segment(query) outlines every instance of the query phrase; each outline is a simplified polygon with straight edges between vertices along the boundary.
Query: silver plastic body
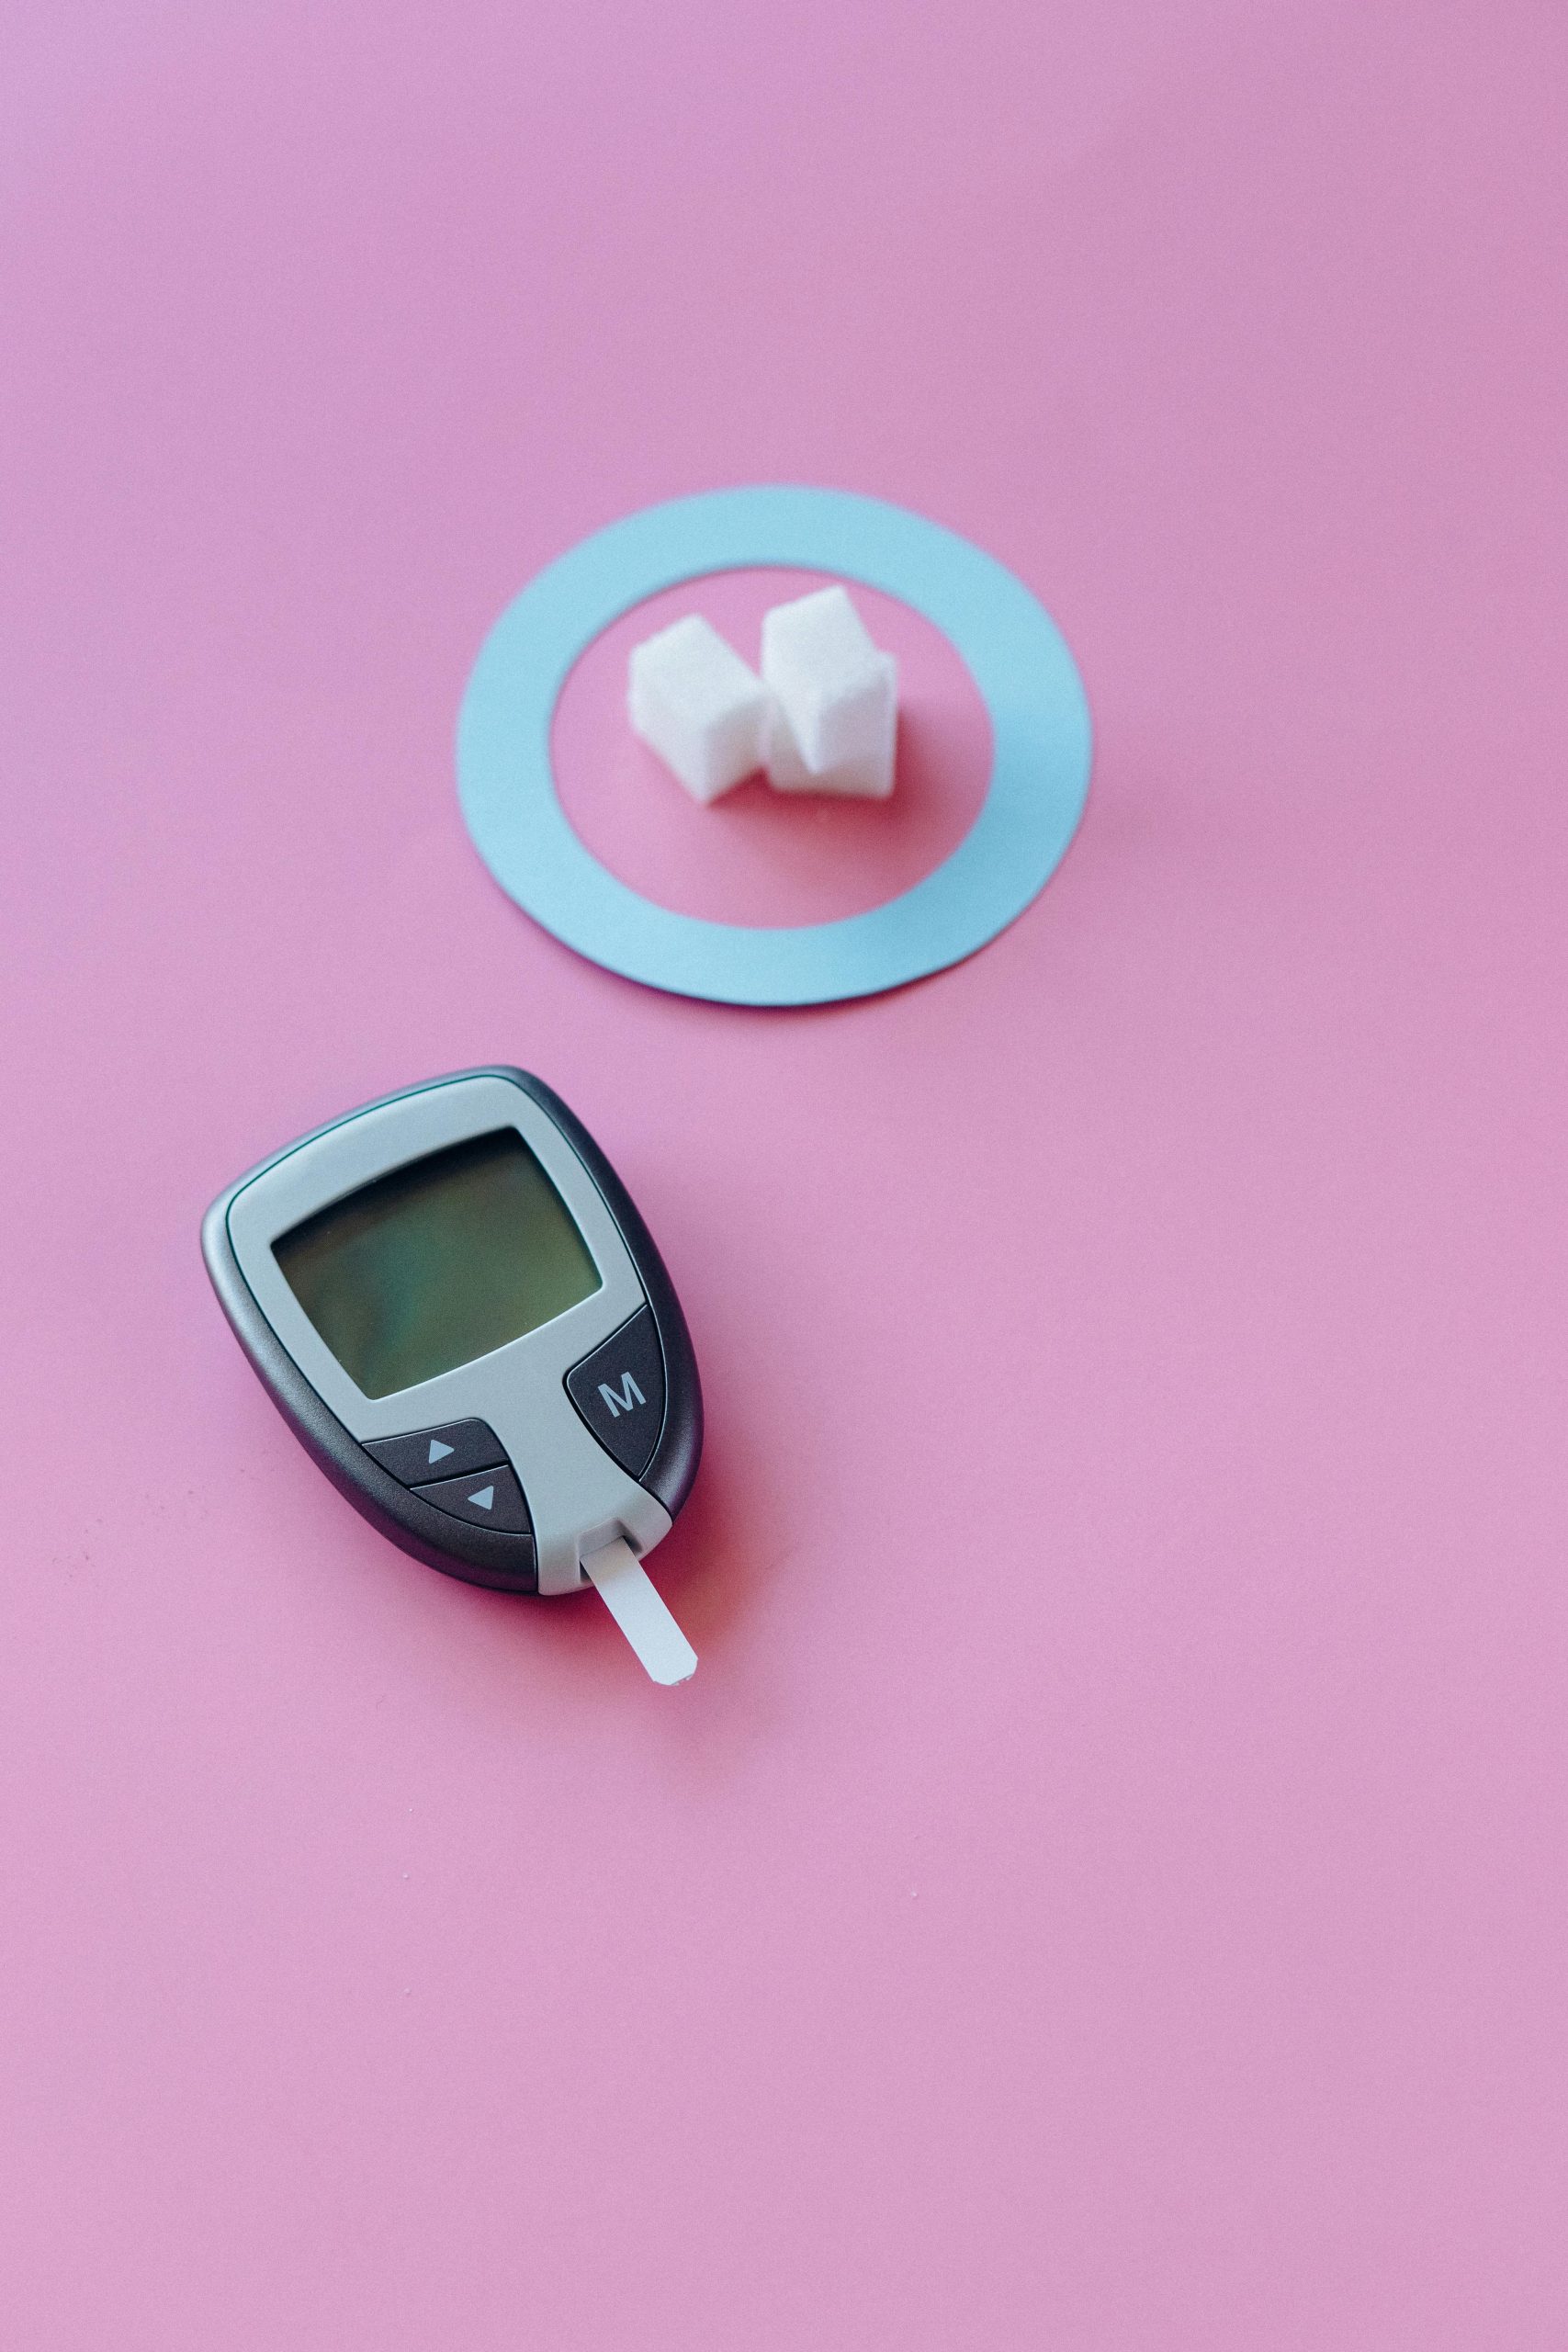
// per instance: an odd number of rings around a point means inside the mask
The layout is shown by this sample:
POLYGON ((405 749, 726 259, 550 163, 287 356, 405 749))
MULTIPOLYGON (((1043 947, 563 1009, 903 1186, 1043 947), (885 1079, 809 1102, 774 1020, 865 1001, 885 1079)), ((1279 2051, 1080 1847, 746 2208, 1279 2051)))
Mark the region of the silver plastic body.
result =
POLYGON ((576 1413, 563 1385, 567 1372, 646 1304, 643 1287, 610 1210, 570 1144, 540 1107, 503 1079, 482 1075, 458 1079, 367 1109, 300 1145, 241 1187, 228 1207, 228 1230, 241 1272, 283 1347, 333 1413, 362 1442, 469 1417, 487 1420, 509 1453, 526 1497, 534 1526, 540 1595, 578 1591, 584 1583, 581 1561, 620 1537, 640 1556, 660 1541, 672 1524, 665 1509, 602 1450, 576 1413), (297 1224, 397 1167, 455 1143, 511 1126, 541 1163, 576 1223, 599 1271, 601 1289, 525 1337, 431 1379, 375 1400, 365 1396, 320 1338, 278 1268, 272 1244, 297 1224))

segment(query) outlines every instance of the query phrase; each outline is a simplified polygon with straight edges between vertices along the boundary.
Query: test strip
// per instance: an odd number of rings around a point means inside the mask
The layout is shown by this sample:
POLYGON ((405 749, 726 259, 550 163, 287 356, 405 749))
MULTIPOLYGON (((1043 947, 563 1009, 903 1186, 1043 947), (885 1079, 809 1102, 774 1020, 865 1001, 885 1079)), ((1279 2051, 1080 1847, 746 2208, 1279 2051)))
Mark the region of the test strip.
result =
POLYGON ((694 1652, 633 1552, 623 1540, 617 1540, 582 1560, 583 1571, 602 1596, 611 1614, 651 1679, 660 1685, 674 1685, 692 1677, 698 1662, 694 1652))

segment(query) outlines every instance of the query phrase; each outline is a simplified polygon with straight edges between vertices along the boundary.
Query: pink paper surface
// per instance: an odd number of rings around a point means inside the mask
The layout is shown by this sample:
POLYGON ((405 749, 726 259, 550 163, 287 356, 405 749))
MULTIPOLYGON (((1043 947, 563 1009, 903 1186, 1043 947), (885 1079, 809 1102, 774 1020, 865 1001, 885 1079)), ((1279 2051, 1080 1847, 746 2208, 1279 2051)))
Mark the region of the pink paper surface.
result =
POLYGON ((11 10, 0 102, 0 699, 5 733, 6 1573, 0 1580, 0 2274, 18 2352, 1559 2352, 1568 2338, 1568 1532, 1563 315, 1568 17, 1523 0, 971 6, 375 6, 54 0, 11 10), (1010 563, 1058 617, 1089 681, 1099 752, 1085 828, 1040 903, 965 967, 876 1002, 771 1016, 664 999, 597 972, 530 926, 470 852, 451 785, 456 702, 488 622, 539 564, 632 505, 769 479, 840 484, 930 512, 1010 563), (209 1296, 195 1235, 210 1194, 279 1141, 387 1087, 491 1057, 539 1069, 601 1135, 662 1243, 693 1322, 710 1410, 705 1470, 655 1568, 703 1658, 686 1690, 649 1688, 594 1602, 508 1605, 404 1561, 338 1499, 276 1419, 209 1296))

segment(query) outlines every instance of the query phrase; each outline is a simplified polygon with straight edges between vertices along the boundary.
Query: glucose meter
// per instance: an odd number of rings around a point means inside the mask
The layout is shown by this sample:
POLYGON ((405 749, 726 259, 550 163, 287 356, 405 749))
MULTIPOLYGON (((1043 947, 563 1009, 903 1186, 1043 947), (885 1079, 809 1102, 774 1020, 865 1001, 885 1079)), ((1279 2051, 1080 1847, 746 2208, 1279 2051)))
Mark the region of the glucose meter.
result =
POLYGON ((556 1596, 595 1585, 656 1680, 685 1679, 696 1659, 639 1564, 668 1531, 696 1474, 703 1413, 694 1356, 675 1292, 645 1225, 605 1157, 568 1107, 535 1076, 500 1067, 456 1074, 386 1097, 299 1139, 238 1180, 210 1207, 201 1233, 208 1271, 231 1325, 270 1395, 318 1464, 367 1519, 410 1554, 447 1574, 499 1590, 556 1596))

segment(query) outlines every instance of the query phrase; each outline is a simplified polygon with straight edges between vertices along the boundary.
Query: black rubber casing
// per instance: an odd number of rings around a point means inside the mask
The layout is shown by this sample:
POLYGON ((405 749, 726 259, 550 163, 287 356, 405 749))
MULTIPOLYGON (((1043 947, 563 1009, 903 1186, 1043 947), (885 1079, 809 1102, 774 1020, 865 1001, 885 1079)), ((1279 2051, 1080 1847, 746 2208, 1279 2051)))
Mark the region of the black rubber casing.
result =
MULTIPOLYGON (((362 1515, 405 1552, 444 1573, 491 1589, 516 1592, 536 1591, 533 1540, 468 1524, 431 1506, 381 1467, 327 1407, 281 1344, 245 1281, 231 1241, 227 1214, 237 1194, 269 1168, 344 1121, 340 1118, 288 1146, 227 1188, 208 1212, 202 1227, 202 1254, 220 1304, 243 1348, 274 1402, 318 1465, 362 1515)), ((569 1107, 541 1080, 514 1067, 492 1066, 447 1075, 359 1107, 364 1111, 469 1077, 496 1077, 517 1086, 547 1115, 570 1144, 608 1208, 636 1268, 658 1329, 665 1370, 665 1411, 659 1440, 638 1481, 674 1519, 692 1487, 703 1446, 703 1411, 698 1371, 688 1330, 670 1276, 639 1213, 600 1148, 569 1107)))

